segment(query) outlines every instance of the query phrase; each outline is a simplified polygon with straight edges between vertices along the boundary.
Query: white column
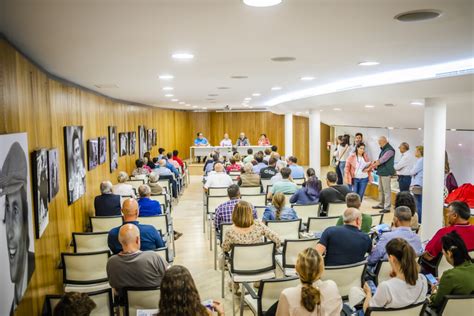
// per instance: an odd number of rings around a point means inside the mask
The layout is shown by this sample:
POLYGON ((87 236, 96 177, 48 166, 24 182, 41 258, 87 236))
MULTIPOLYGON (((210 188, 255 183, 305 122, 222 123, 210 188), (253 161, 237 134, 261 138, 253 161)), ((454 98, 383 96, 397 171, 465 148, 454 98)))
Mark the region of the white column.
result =
POLYGON ((424 110, 424 134, 423 187, 422 216, 422 241, 426 240, 432 237, 443 225, 443 203, 444 181, 445 148, 446 140, 446 104, 441 98, 426 98, 424 110))
POLYGON ((320 123, 320 110, 311 110, 309 118, 309 166, 315 169, 317 176, 320 177, 321 171, 321 145, 320 141, 321 136, 320 123))
POLYGON ((293 155, 293 114, 291 113, 286 113, 285 116, 285 157, 288 157, 293 155))

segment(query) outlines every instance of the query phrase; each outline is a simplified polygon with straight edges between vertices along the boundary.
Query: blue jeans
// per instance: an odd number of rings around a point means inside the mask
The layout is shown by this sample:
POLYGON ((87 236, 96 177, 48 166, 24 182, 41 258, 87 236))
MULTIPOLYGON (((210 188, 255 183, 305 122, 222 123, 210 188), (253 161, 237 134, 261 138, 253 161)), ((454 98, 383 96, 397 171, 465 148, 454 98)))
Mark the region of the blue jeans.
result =
MULTIPOLYGON (((336 183, 341 184, 343 184, 344 179, 345 169, 346 161, 340 161, 338 166, 341 177, 340 182, 338 177, 338 182, 336 183)), ((339 178, 339 173, 338 176, 339 178)))
POLYGON ((415 199, 417 209, 418 219, 418 223, 421 224, 422 214, 422 194, 413 194, 413 195, 415 199))
POLYGON ((362 201, 365 193, 366 188, 368 184, 368 178, 354 178, 353 181, 352 191, 356 193, 360 196, 361 201, 362 201))
POLYGON ((409 191, 410 189, 411 180, 411 176, 398 176, 398 180, 400 192, 405 191, 409 191))

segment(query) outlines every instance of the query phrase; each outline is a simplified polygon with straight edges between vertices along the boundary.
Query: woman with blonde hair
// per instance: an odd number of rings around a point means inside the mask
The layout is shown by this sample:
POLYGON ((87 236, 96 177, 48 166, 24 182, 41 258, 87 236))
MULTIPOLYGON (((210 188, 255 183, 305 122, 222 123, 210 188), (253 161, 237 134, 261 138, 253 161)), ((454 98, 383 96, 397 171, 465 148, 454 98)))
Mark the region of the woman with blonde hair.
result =
POLYGON ((266 208, 263 215, 262 220, 264 222, 271 220, 293 220, 298 218, 296 212, 290 207, 286 207, 286 198, 284 194, 278 191, 272 198, 272 205, 266 208))
POLYGON ((342 299, 335 282, 330 280, 324 281, 320 280, 324 270, 324 261, 320 254, 313 248, 308 248, 300 253, 299 253, 296 264, 296 271, 300 279, 301 284, 295 287, 285 289, 281 292, 276 313, 277 316, 314 316, 318 315, 333 316, 340 315, 342 308, 342 299))
POLYGON ((410 189, 415 198, 418 216, 418 223, 421 224, 422 216, 422 198, 423 176, 423 166, 424 146, 416 146, 415 157, 417 158, 416 162, 414 166, 410 172, 412 176, 411 184, 410 189))

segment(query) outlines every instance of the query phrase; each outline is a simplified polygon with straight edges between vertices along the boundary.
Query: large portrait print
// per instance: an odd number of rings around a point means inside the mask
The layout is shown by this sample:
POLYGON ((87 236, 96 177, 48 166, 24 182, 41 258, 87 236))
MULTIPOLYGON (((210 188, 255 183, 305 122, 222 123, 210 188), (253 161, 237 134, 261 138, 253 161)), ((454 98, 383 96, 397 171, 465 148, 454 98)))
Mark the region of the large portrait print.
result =
POLYGON ((106 151, 107 153, 106 145, 106 141, 107 143, 106 137, 99 137, 99 165, 104 164, 106 161, 106 151))
POLYGON ((147 150, 150 151, 152 150, 153 142, 153 131, 152 129, 148 129, 147 132, 147 150))
POLYGON ((130 155, 134 155, 136 151, 136 132, 129 132, 129 153, 130 155))
POLYGON ((118 142, 117 135, 117 127, 115 126, 110 126, 108 127, 109 131, 109 143, 110 163, 110 172, 112 172, 118 168, 118 163, 117 140, 118 142))
POLYGON ((124 132, 123 133, 119 133, 119 147, 120 149, 119 154, 120 156, 124 156, 128 154, 128 133, 124 132))
POLYGON ((99 162, 99 142, 97 138, 93 138, 95 139, 89 139, 87 143, 88 153, 88 170, 92 170, 96 168, 98 166, 99 162))
POLYGON ((138 127, 139 145, 139 157, 142 158, 147 150, 147 138, 145 126, 141 125, 138 127))
POLYGON ((86 186, 85 176, 86 176, 84 147, 83 138, 83 126, 64 126, 65 142, 66 164, 68 204, 71 204, 77 200, 85 194, 86 186))
POLYGON ((56 196, 59 191, 59 161, 58 157, 59 153, 57 148, 53 148, 49 150, 48 151, 48 165, 49 187, 49 201, 50 201, 56 196))
POLYGON ((31 190, 27 137, 26 133, 0 135, 0 181, 0 212, 2 220, 0 224, 0 283, 2 287, 0 298, 0 315, 12 315, 24 294, 34 270, 34 234, 33 230, 31 190))
POLYGON ((45 230, 49 222, 48 205, 49 196, 48 191, 49 184, 48 181, 49 178, 48 173, 48 151, 45 149, 40 149, 32 152, 33 185, 35 216, 36 238, 40 238, 45 230))

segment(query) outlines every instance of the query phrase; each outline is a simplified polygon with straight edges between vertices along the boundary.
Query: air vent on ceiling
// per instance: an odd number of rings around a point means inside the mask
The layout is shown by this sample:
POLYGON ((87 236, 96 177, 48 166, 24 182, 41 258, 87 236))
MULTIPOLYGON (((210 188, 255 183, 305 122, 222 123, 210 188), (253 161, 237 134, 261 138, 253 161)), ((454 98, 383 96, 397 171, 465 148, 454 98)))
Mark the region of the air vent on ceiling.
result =
POLYGON ((395 19, 402 22, 415 22, 429 20, 437 18, 441 15, 441 11, 429 9, 425 9, 421 10, 417 10, 405 12, 399 14, 394 17, 394 19, 395 19))
POLYGON ((279 57, 275 57, 271 58, 272 61, 277 62, 286 62, 295 61, 296 59, 295 57, 283 56, 279 57))
POLYGON ((100 89, 115 89, 119 87, 115 84, 97 84, 94 86, 100 89))
POLYGON ((386 103, 388 104, 384 104, 384 106, 389 107, 395 107, 395 105, 391 103, 386 103))
POLYGON ((247 79, 248 77, 249 76, 241 75, 234 75, 230 77, 233 79, 247 79))

